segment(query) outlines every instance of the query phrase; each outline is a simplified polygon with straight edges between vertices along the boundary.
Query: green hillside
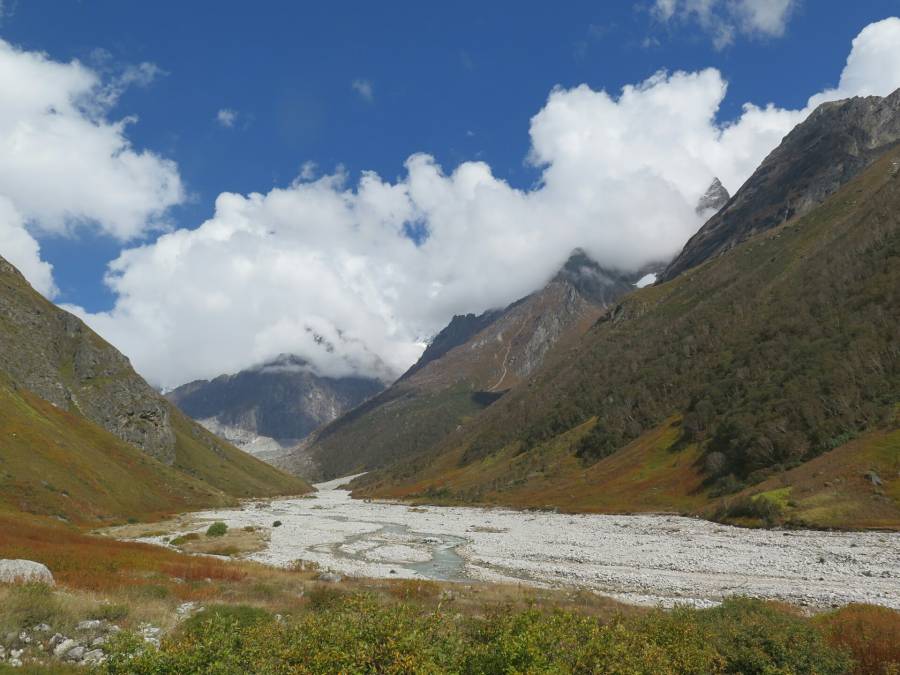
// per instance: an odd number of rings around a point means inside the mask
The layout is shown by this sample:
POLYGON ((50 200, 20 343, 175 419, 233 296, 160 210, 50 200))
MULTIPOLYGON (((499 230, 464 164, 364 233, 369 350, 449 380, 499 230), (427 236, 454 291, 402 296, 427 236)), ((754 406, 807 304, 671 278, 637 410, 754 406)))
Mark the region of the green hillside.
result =
POLYGON ((41 297, 12 265, 0 258, 0 508, 88 522, 111 518, 148 518, 164 513, 234 503, 238 498, 302 493, 311 489, 308 484, 254 458, 212 435, 176 410, 135 372, 126 358, 79 320, 41 297))
MULTIPOLYGON (((433 499, 514 503, 521 505, 557 505, 538 458, 552 454, 543 464, 558 473, 550 482, 559 487, 582 472, 598 474, 639 439, 677 419, 677 434, 668 445, 673 471, 686 471, 681 453, 691 453, 690 469, 700 480, 687 480, 666 500, 656 500, 651 508, 706 512, 705 506, 751 492, 780 476, 795 477, 799 467, 834 450, 861 459, 844 464, 854 480, 872 468, 864 436, 897 428, 896 405, 900 398, 897 327, 900 323, 900 152, 894 149, 812 212, 759 235, 666 283, 632 293, 595 325, 571 357, 539 372, 530 382, 489 408, 452 440, 421 456, 363 480, 361 493, 417 495, 433 499), (491 462, 530 467, 527 472, 488 471, 491 462)), ((881 435, 880 485, 862 483, 854 499, 877 502, 879 526, 900 527, 897 469, 889 461, 900 454, 897 434, 881 435)), ((648 488, 636 477, 621 476, 616 485, 621 495, 613 510, 639 510, 648 488)), ((872 509, 846 507, 844 516, 807 509, 800 519, 813 524, 850 525, 872 509)), ((587 488, 565 504, 566 509, 611 508, 587 488)), ((811 497, 829 489, 824 478, 811 497)))

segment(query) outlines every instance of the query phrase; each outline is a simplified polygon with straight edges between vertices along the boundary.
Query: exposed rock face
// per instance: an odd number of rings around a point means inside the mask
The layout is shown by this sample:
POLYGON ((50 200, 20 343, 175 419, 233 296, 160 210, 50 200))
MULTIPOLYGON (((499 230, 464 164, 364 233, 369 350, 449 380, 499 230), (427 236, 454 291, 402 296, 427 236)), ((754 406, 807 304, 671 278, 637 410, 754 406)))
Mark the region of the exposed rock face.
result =
POLYGON ((427 347, 417 362, 403 374, 402 379, 408 378, 431 362, 437 360, 452 349, 466 342, 496 319, 502 312, 498 310, 491 310, 480 315, 470 314, 453 316, 449 324, 437 334, 427 347))
POLYGON ((900 89, 886 97, 859 97, 822 104, 802 123, 795 127, 769 155, 725 207, 710 218, 688 242, 663 275, 664 281, 712 257, 724 253, 756 233, 770 229, 794 217, 804 215, 849 181, 900 140, 900 89))
POLYGON ((729 202, 730 196, 727 190, 716 177, 706 191, 701 197, 696 205, 695 210, 698 215, 711 212, 716 213, 729 202))
POLYGON ((304 475, 327 478, 375 468, 427 449, 450 435, 474 415, 523 382, 549 358, 553 349, 577 338, 593 324, 610 304, 634 288, 634 283, 645 273, 625 274, 603 269, 583 251, 577 250, 544 288, 499 310, 491 310, 479 315, 456 316, 436 337, 417 363, 389 389, 330 423, 275 463, 304 475))
POLYGON ((167 404, 131 367, 128 359, 94 333, 79 319, 38 296, 14 267, 0 257, 0 368, 16 386, 26 388, 60 408, 80 413, 120 438, 137 446, 163 462, 170 464, 174 461, 175 438, 167 404))
POLYGON ((249 450, 255 444, 265 451, 273 450, 268 444, 255 443, 260 437, 274 439, 281 445, 291 445, 304 438, 314 430, 384 389, 384 384, 377 379, 361 377, 330 378, 317 375, 306 361, 296 356, 284 355, 259 367, 245 370, 233 375, 222 375, 210 381, 202 380, 186 384, 167 394, 167 398, 194 419, 200 420, 214 433, 232 437, 228 439, 249 450))
POLYGON ((49 569, 44 565, 40 563, 28 560, 16 559, 4 559, 0 561, 0 583, 12 584, 17 583, 23 584, 28 583, 35 583, 54 584, 54 579, 49 569))

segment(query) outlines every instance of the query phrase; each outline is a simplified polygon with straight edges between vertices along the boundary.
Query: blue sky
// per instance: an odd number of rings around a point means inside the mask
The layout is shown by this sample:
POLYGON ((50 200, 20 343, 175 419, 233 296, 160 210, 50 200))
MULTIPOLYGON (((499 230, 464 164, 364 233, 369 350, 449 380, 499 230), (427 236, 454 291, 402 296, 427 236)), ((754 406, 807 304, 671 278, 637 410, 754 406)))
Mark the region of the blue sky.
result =
MULTIPOLYGON (((733 191, 814 102, 853 94, 886 93, 900 83, 899 23, 863 33, 865 27, 900 12, 898 0, 858 2, 795 0, 643 0, 632 2, 281 3, 6 0, 0 31, 19 63, 42 51, 48 64, 83 64, 68 74, 67 91, 87 92, 93 110, 82 120, 117 138, 151 165, 132 176, 128 160, 98 163, 117 180, 90 184, 90 163, 71 187, 62 173, 49 180, 46 208, 20 185, 8 188, 0 165, 0 193, 16 209, 17 243, 38 241, 44 266, 43 290, 74 311, 129 355, 152 381, 172 385, 176 378, 230 371, 287 350, 317 360, 303 334, 329 335, 346 346, 341 365, 321 363, 323 369, 397 374, 452 313, 502 306, 539 286, 574 245, 584 246, 604 264, 625 269, 671 256, 698 226, 691 204, 715 174, 733 191), (227 332, 236 324, 249 327, 220 352, 206 348, 204 334, 227 332), (134 191, 138 211, 123 211, 114 191, 134 191), (417 247, 402 238, 410 228, 427 234, 417 247), (216 211, 216 198, 226 192, 263 197, 226 199, 216 211), (110 287, 103 276, 124 250, 110 287), (125 234, 114 225, 120 212, 130 218, 125 234), (172 361, 172 353, 189 353, 190 364, 172 361), (94 85, 77 85, 85 71, 97 80, 94 85), (625 85, 637 85, 634 95, 619 97, 625 85), (744 113, 744 104, 775 107, 744 113), (375 171, 380 181, 361 178, 363 171, 375 171), (231 288, 235 275, 246 277, 243 286, 231 288), (406 165, 417 152, 432 157, 406 165), (206 231, 189 234, 212 217, 206 231), (151 334, 158 350, 146 351, 151 334)), ((14 86, 40 88, 33 74, 14 86)))
MULTIPOLYGON (((783 38, 743 38, 718 51, 697 23, 661 24, 641 3, 546 2, 368 3, 125 3, 114 1, 27 0, 18 3, 4 20, 0 36, 26 49, 45 51, 55 60, 99 64, 98 48, 115 63, 154 62, 165 72, 148 86, 128 89, 115 112, 140 116, 129 134, 134 143, 176 160, 191 197, 187 204, 172 209, 171 218, 180 227, 193 227, 211 215, 214 198, 222 191, 262 191, 291 182, 308 160, 328 171, 342 164, 353 174, 369 168, 388 178, 400 173, 406 156, 424 150, 449 167, 469 159, 487 159, 497 175, 522 188, 538 178, 536 171, 522 162, 528 150, 528 124, 555 84, 567 87, 583 83, 613 92, 662 68, 691 70, 717 66, 731 83, 721 117, 735 116, 744 100, 799 108, 811 93, 833 83, 846 57, 848 43, 864 25, 897 11, 899 2, 808 2, 797 9, 783 38), (351 86, 356 79, 372 83, 372 101, 364 100, 351 86), (237 111, 232 129, 214 122, 219 109, 237 111)), ((110 308, 114 295, 101 283, 106 264, 118 255, 120 241, 86 232, 78 238, 52 237, 42 240, 43 256, 54 265, 59 301, 73 302, 93 311, 110 308)))

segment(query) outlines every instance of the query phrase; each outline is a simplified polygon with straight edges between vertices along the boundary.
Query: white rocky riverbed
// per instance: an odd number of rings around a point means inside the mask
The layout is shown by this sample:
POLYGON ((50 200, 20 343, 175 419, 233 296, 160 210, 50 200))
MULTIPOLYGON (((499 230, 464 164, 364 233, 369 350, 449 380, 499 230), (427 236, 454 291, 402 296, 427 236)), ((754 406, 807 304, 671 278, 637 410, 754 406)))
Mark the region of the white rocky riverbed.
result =
POLYGON ((853 602, 865 602, 900 608, 900 533, 746 530, 688 518, 664 515, 577 515, 461 507, 412 507, 402 504, 350 499, 348 491, 337 489, 347 478, 317 485, 319 492, 313 497, 248 503, 241 509, 210 511, 196 515, 203 520, 222 520, 231 527, 283 525, 272 529, 269 547, 248 557, 277 566, 305 559, 340 574, 374 577, 496 581, 591 589, 632 603, 670 605, 679 601, 704 606, 733 593, 782 600, 821 608, 853 602))

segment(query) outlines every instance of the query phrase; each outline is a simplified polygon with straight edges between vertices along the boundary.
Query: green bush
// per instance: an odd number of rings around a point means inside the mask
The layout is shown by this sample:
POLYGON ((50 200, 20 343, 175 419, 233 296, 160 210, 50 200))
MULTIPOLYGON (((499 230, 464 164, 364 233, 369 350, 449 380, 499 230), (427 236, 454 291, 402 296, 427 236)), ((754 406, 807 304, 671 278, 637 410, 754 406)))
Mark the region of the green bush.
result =
POLYGON ((725 521, 732 519, 751 519, 760 520, 769 527, 781 521, 784 514, 782 506, 777 502, 762 495, 740 497, 726 501, 715 511, 714 520, 725 521))
POLYGON ((209 526, 206 532, 206 537, 220 537, 225 535, 228 529, 228 527, 224 522, 218 521, 209 526))
POLYGON ((672 611, 657 610, 634 617, 618 617, 608 621, 571 612, 499 609, 479 619, 426 610, 407 603, 385 604, 368 595, 353 595, 277 622, 264 611, 242 606, 214 606, 185 622, 157 651, 135 636, 124 635, 110 645, 107 674, 212 673, 223 675, 253 673, 462 673, 466 674, 537 673, 687 674, 744 673, 837 675, 854 667, 844 652, 827 644, 813 622, 767 602, 747 599, 728 600, 719 608, 700 610, 683 607, 672 611))
POLYGON ((194 541, 200 539, 200 535, 196 533, 189 533, 184 535, 178 536, 171 540, 171 545, 175 546, 179 546, 191 541, 194 541))
POLYGON ((195 614, 181 624, 181 630, 189 634, 203 630, 204 624, 212 622, 224 622, 234 625, 238 630, 243 629, 258 623, 270 622, 274 620, 272 615, 264 609, 248 605, 213 604, 208 606, 201 612, 195 614))

